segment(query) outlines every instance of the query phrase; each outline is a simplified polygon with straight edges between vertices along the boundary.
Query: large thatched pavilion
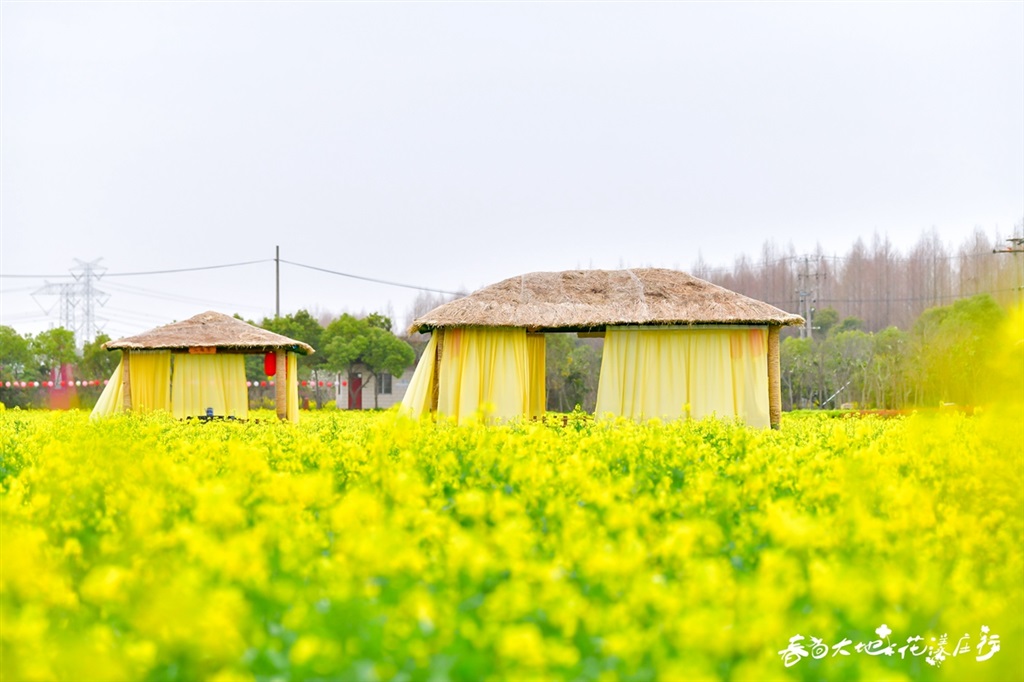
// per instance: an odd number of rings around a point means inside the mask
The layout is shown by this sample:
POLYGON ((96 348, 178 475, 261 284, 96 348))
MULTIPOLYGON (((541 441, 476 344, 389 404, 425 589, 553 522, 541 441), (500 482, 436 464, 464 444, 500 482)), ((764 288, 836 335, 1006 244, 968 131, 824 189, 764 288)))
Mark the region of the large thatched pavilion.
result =
POLYGON ((615 271, 583 270, 522 275, 498 283, 438 307, 413 322, 410 331, 433 332, 408 389, 402 408, 415 417, 433 411, 463 422, 482 412, 501 419, 542 414, 545 408, 545 332, 568 332, 605 337, 596 411, 638 419, 718 416, 741 419, 751 425, 778 428, 781 409, 779 365, 779 331, 782 326, 802 324, 803 318, 678 271, 662 269, 633 269, 615 271))
POLYGON ((183 321, 162 326, 138 335, 109 342, 103 346, 108 350, 122 350, 122 359, 103 392, 92 414, 94 418, 125 410, 166 410, 178 418, 206 416, 209 410, 216 416, 243 419, 248 417, 248 396, 244 360, 246 354, 271 355, 267 362, 276 370, 275 388, 277 413, 280 418, 298 422, 297 354, 310 354, 315 351, 307 344, 254 326, 224 314, 209 311, 183 321))

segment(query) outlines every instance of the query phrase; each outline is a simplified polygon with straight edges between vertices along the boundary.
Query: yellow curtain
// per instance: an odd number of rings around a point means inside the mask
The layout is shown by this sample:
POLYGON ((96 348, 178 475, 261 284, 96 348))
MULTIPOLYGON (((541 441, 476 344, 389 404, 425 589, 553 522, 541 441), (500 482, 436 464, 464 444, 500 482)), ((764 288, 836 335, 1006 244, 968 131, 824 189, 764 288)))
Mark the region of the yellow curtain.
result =
POLYGON ((731 337, 731 348, 735 402, 737 413, 749 426, 770 428, 770 408, 769 397, 767 343, 768 331, 764 329, 750 329, 737 332, 731 337))
POLYGON ((142 412, 158 410, 170 411, 170 374, 171 354, 169 350, 160 350, 156 351, 133 351, 129 354, 130 368, 131 407, 133 411, 142 412))
POLYGON ((212 408, 215 416, 232 416, 243 419, 248 418, 248 398, 246 384, 244 357, 240 354, 217 354, 209 355, 175 354, 171 395, 172 412, 177 419, 206 415, 207 408, 212 408))
POLYGON ((537 418, 543 416, 546 410, 546 340, 544 334, 528 334, 526 338, 529 370, 529 418, 537 418))
POLYGON ((118 365, 103 390, 93 410, 90 415, 90 419, 97 419, 103 417, 112 415, 123 410, 123 355, 122 360, 118 365))
POLYGON ((418 363, 401 404, 400 411, 416 419, 425 414, 429 414, 431 407, 435 359, 438 340, 438 332, 434 332, 431 337, 418 363))
MULTIPOLYGON (((298 424, 299 420, 298 385, 297 376, 297 358, 296 354, 292 352, 287 352, 287 418, 290 422, 298 424)), ((243 366, 243 375, 244 373, 244 364, 243 366)))
POLYGON ((525 329, 467 327, 445 329, 439 373, 438 412, 453 417, 458 424, 471 420, 481 411, 490 419, 507 419, 528 415, 530 408, 529 388, 530 376, 525 329))
POLYGON ((672 419, 688 416, 702 418, 713 414, 723 418, 739 417, 751 426, 768 427, 767 328, 670 330, 626 328, 609 328, 606 332, 598 391, 596 412, 599 416, 609 412, 635 419, 657 418, 672 419))

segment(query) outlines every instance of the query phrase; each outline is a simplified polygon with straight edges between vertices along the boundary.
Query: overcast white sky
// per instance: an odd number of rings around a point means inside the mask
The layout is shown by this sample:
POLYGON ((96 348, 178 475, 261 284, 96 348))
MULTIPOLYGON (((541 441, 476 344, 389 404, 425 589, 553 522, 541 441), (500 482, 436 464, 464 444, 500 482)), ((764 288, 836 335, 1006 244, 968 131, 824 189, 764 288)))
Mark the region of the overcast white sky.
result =
MULTIPOLYGON (((58 298, 30 296, 45 280, 9 277, 14 274, 65 275, 76 261, 100 259, 110 274, 272 259, 277 244, 287 260, 354 274, 446 290, 477 288, 528 271, 652 265, 690 269, 700 253, 711 265, 729 265, 740 252, 757 253, 765 240, 842 254, 858 236, 886 233, 903 250, 931 227, 956 245, 976 227, 1008 236, 1024 215, 1024 3, 485 3, 3 2, 0 7, 0 323, 34 333, 59 322, 41 312, 58 298)), ((98 313, 115 339, 210 309, 258 319, 274 313, 274 265, 270 263, 173 275, 106 277, 97 285, 111 296, 98 313)), ((282 265, 281 313, 307 308, 323 312, 389 310, 401 324, 417 292, 282 265)))

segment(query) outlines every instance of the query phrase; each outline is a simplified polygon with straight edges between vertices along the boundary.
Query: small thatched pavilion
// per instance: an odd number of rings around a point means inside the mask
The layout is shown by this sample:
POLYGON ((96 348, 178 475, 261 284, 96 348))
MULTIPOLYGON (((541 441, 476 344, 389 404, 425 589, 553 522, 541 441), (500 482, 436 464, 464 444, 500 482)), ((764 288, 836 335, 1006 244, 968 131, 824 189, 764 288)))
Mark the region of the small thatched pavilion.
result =
POLYGON ((276 371, 275 389, 277 414, 282 419, 298 422, 297 354, 310 355, 315 351, 307 344, 254 326, 224 314, 209 311, 183 321, 162 326, 138 335, 106 343, 105 350, 122 350, 122 359, 103 392, 92 414, 94 418, 125 410, 166 410, 178 418, 206 416, 211 409, 214 416, 244 419, 248 417, 248 396, 244 360, 246 354, 270 355, 266 363, 276 371))
POLYGON ((432 411, 463 421, 482 411, 495 418, 536 417, 545 410, 545 332, 566 332, 605 337, 596 409, 598 415, 609 413, 637 419, 717 416, 742 419, 750 425, 778 428, 780 418, 779 331, 782 326, 802 324, 803 318, 681 272, 664 269, 633 269, 614 271, 586 270, 529 274, 510 278, 438 307, 413 322, 410 331, 433 332, 403 401, 403 409, 415 417, 432 411))

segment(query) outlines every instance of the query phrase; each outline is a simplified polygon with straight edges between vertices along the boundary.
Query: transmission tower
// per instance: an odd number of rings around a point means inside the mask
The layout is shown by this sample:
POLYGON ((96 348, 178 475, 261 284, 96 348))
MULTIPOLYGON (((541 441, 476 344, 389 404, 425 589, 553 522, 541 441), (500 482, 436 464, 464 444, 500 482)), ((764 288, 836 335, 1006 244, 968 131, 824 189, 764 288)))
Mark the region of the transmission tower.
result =
POLYGON ((47 281, 44 285, 32 293, 33 297, 48 316, 59 306, 60 326, 74 332, 79 347, 94 339, 96 334, 103 326, 96 315, 96 307, 105 305, 110 295, 96 288, 95 283, 106 272, 106 268, 99 266, 100 259, 86 262, 76 259, 77 266, 69 270, 73 279, 73 282, 52 283, 47 281), (59 300, 48 308, 39 303, 38 296, 52 296, 57 295, 59 300), (81 316, 77 315, 81 305, 81 316))
POLYGON ((32 293, 32 297, 55 295, 59 297, 56 303, 47 308, 39 305, 48 316, 56 309, 59 308, 59 314, 60 326, 73 331, 76 327, 76 309, 78 301, 78 284, 74 282, 60 283, 52 283, 47 281, 44 285, 32 293))
POLYGON ((71 269, 72 275, 79 285, 80 299, 83 305, 83 319, 80 327, 76 329, 76 335, 84 342, 93 340, 105 320, 98 320, 96 316, 96 304, 103 307, 109 299, 109 294, 95 288, 93 282, 100 279, 107 269, 98 265, 102 258, 87 262, 76 259, 77 267, 71 269))

